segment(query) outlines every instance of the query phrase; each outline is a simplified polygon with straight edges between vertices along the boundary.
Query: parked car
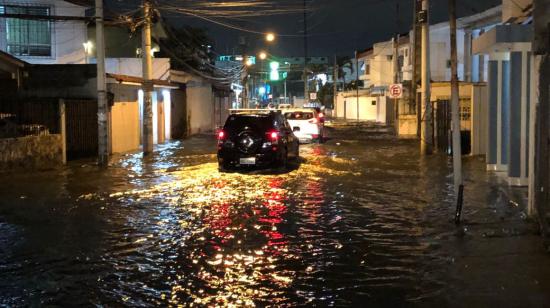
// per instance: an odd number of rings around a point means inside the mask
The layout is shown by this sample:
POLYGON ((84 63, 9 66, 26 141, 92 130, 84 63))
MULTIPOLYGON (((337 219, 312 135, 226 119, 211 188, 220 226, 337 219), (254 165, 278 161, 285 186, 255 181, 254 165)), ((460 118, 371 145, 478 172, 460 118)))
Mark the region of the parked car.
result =
POLYGON ((299 158, 299 143, 298 139, 294 134, 291 127, 285 118, 279 111, 262 110, 247 110, 242 112, 236 111, 228 117, 224 126, 218 133, 218 163, 221 171, 236 167, 286 167, 289 160, 299 158))
POLYGON ((323 142, 323 131, 324 127, 323 122, 319 116, 316 110, 311 108, 304 108, 302 109, 292 109, 283 111, 285 117, 288 121, 294 133, 301 143, 316 142, 323 142))

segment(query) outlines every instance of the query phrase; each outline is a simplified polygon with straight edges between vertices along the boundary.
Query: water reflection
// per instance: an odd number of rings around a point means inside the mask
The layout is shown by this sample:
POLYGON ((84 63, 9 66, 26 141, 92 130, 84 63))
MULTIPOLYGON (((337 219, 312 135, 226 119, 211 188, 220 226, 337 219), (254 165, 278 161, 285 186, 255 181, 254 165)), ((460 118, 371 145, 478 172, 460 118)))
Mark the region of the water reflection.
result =
MULTIPOLYGON (((10 224, 23 224, 27 233, 20 236, 26 240, 41 233, 56 234, 43 239, 45 244, 25 243, 25 253, 5 249, 6 262, 0 264, 8 269, 0 280, 0 286, 8 285, 11 278, 21 285, 9 293, 12 298, 24 298, 25 291, 36 295, 32 298, 48 304, 154 306, 178 305, 217 306, 316 305, 354 305, 368 299, 377 304, 393 297, 388 303, 401 303, 439 289, 437 277, 428 276, 424 258, 430 261, 434 247, 423 243, 425 214, 420 206, 430 206, 424 192, 415 190, 419 166, 408 145, 382 150, 376 145, 366 152, 364 144, 348 142, 348 146, 312 145, 303 147, 301 167, 284 174, 218 173, 214 155, 196 149, 186 150, 179 144, 168 146, 162 154, 146 160, 136 155, 121 156, 108 171, 101 173, 92 168, 73 168, 56 182, 50 181, 50 175, 35 180, 37 193, 22 202, 29 213, 36 209, 37 194, 49 198, 54 210, 38 212, 54 222, 48 229, 42 229, 32 220, 17 220, 18 215, 25 216, 18 208, 10 208, 10 224), (56 286, 66 278, 67 284, 52 290, 28 282, 29 276, 56 286), (61 186, 49 194, 39 187, 49 181, 52 187, 61 186), (21 270, 22 261, 34 264, 31 271, 21 270), (52 252, 36 251, 37 247, 48 247, 52 252), (71 284, 80 286, 76 292, 71 284)), ((21 230, 6 227, 0 219, 0 230, 21 230)), ((4 245, 5 237, 0 236, 0 245, 4 245)))

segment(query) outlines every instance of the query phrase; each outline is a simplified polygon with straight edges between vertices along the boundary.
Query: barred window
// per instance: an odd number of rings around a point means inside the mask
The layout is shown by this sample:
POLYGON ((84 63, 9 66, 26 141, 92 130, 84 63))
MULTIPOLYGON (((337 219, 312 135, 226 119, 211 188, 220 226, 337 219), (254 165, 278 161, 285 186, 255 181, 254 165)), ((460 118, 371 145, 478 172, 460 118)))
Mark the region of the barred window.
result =
MULTIPOLYGON (((51 23, 48 21, 17 18, 5 18, 6 32, 7 52, 16 56, 42 56, 46 57, 51 56, 51 23)), ((0 7, 0 13, 11 14, 16 14, 39 15, 46 16, 50 15, 50 7, 23 6, 5 5, 0 7)))

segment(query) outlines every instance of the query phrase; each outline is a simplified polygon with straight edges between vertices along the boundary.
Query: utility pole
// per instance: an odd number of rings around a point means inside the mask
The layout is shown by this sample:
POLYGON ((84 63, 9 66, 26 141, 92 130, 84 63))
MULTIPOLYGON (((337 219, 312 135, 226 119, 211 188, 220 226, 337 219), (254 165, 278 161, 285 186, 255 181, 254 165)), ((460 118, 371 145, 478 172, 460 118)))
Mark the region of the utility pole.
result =
POLYGON ((411 93, 412 104, 415 106, 415 110, 417 117, 417 137, 421 138, 422 110, 422 106, 421 101, 418 96, 417 90, 419 85, 421 81, 421 77, 419 73, 421 70, 421 57, 420 59, 421 51, 421 25, 419 21, 421 8, 421 0, 414 0, 414 7, 413 26, 412 24, 413 32, 413 38, 412 61, 413 68, 412 72, 411 93))
POLYGON ((360 110, 359 101, 359 69, 358 56, 358 52, 356 51, 355 50, 356 69, 356 108, 357 113, 356 117, 358 121, 359 119, 359 114, 360 110))
POLYGON ((459 90, 458 69, 457 46, 457 31, 456 8, 456 0, 449 0, 450 35, 451 55, 451 98, 452 120, 452 142, 453 164, 454 185, 455 201, 462 200, 458 193, 462 190, 460 188, 463 184, 462 176, 461 145, 461 131, 459 111, 459 90))
POLYGON ((421 81, 423 113, 422 116, 421 143, 421 155, 430 155, 433 151, 432 111, 430 87, 431 86, 430 79, 430 72, 429 49, 430 45, 429 38, 429 0, 422 0, 422 10, 420 13, 421 17, 420 20, 422 24, 421 28, 422 30, 422 54, 421 61, 422 65, 421 70, 422 81, 421 81))
POLYGON ((105 51, 104 28, 103 0, 95 0, 96 42, 96 54, 98 102, 98 162, 99 166, 105 167, 108 165, 109 155, 109 144, 108 125, 109 109, 107 99, 106 74, 105 69, 105 51))
MULTIPOLYGON (((398 53, 399 47, 399 2, 396 2, 396 30, 395 35, 393 39, 393 55, 392 60, 394 77, 393 75, 393 83, 395 84, 399 83, 399 62, 398 64, 399 51, 398 53)), ((399 122, 398 124, 399 116, 398 118, 399 112, 399 99, 395 97, 394 102, 394 123, 395 131, 398 136, 399 132, 399 122)))
POLYGON ((308 51, 307 32, 308 34, 307 27, 307 0, 303 0, 303 7, 304 29, 304 99, 306 104, 309 100, 308 78, 308 51))
POLYGON ((247 55, 243 53, 243 63, 244 63, 242 72, 242 76, 241 81, 243 85, 242 100, 242 107, 245 108, 249 108, 249 97, 248 99, 249 93, 249 71, 248 67, 246 63, 247 63, 248 56, 247 55))
POLYGON ((287 100, 287 81, 285 77, 284 84, 284 102, 285 104, 288 103, 287 100))
MULTIPOLYGON (((338 73, 338 66, 337 57, 338 56, 334 55, 334 59, 333 76, 333 111, 337 110, 337 91, 338 73)), ((334 112, 334 117, 336 117, 335 115, 338 113, 334 112)))
POLYGON ((153 86, 152 75, 151 36, 151 5, 150 0, 143 0, 144 20, 144 24, 142 30, 142 50, 143 72, 143 90, 144 94, 143 113, 143 138, 142 142, 143 146, 143 155, 146 156, 152 154, 154 141, 153 134, 153 117, 152 106, 153 86))

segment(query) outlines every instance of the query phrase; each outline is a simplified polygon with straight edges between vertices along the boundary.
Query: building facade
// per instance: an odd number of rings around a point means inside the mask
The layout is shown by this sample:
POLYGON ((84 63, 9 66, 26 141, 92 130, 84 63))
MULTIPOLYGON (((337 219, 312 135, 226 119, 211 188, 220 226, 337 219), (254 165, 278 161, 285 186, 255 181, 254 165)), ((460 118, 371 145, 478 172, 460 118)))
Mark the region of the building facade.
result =
POLYGON ((521 1, 521 10, 511 1, 503 0, 502 23, 477 37, 473 42, 474 53, 488 57, 488 105, 489 111, 488 124, 488 147, 486 157, 487 169, 496 172, 506 178, 510 185, 525 186, 529 184, 529 170, 534 161, 532 145, 535 141, 531 138, 534 134, 535 111, 536 59, 532 53, 533 28, 532 23, 532 5, 527 1, 521 1))
MULTIPOLYGON (((86 62, 87 27, 85 21, 71 20, 54 22, 46 20, 13 18, 0 18, 0 49, 22 60, 32 64, 82 64, 86 62)), ((48 0, 18 1, 14 0, 0 0, 0 14, 24 14, 42 16, 71 16, 84 17, 86 8, 66 1, 48 0)))

